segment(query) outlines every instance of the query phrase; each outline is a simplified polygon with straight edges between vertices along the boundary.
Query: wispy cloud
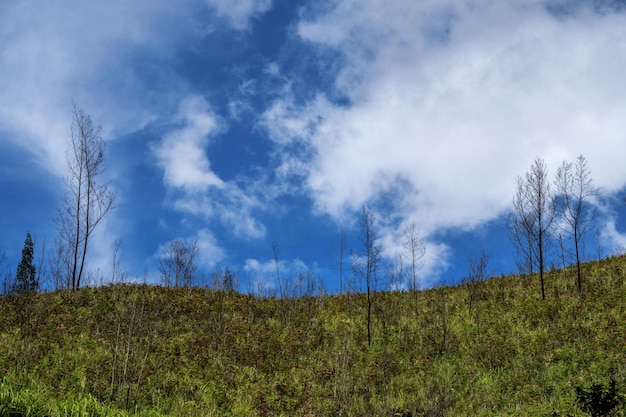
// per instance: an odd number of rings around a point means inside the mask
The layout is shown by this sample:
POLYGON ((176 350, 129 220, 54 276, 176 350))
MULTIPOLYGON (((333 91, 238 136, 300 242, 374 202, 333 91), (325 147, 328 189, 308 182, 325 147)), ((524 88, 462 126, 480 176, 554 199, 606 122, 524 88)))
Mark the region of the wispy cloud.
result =
POLYGON ((626 234, 618 232, 616 225, 616 220, 613 218, 607 218, 599 232, 599 236, 600 242, 597 243, 601 245, 600 250, 605 250, 609 253, 602 253, 602 255, 613 255, 626 253, 626 234))
MULTIPOLYGON (((1 145, 26 149, 40 167, 58 177, 65 175, 65 150, 69 139, 71 120, 71 104, 73 99, 98 124, 103 124, 103 138, 108 141, 139 131, 156 121, 168 120, 179 105, 182 118, 176 121, 185 127, 172 130, 161 144, 159 161, 166 172, 166 182, 172 187, 183 190, 232 187, 224 183, 213 173, 204 149, 223 124, 199 98, 189 98, 189 81, 180 73, 179 52, 190 48, 211 34, 206 29, 217 23, 222 31, 247 30, 249 20, 259 16, 271 8, 271 1, 228 2, 217 0, 184 0, 174 3, 139 0, 134 1, 82 2, 74 0, 60 0, 53 3, 3 2, 0 6, 0 134, 1 145)), ((123 165, 129 161, 108 159, 108 166, 123 165)), ((137 161, 142 155, 119 155, 137 161)), ((106 254, 107 242, 101 241, 102 252, 106 254)), ((256 232, 261 234, 262 227, 257 225, 256 232)), ((253 229, 254 223, 246 228, 253 229)))
POLYGON ((175 121, 183 124, 164 134, 163 138, 152 147, 158 166, 163 170, 165 186, 171 190, 171 206, 181 212, 209 220, 217 220, 231 229, 236 236, 248 239, 262 238, 266 232, 266 228, 255 215, 255 211, 264 211, 271 200, 273 186, 267 186, 263 177, 238 181, 224 181, 211 169, 210 158, 211 138, 222 131, 221 123, 203 98, 194 96, 183 100, 175 121))
POLYGON ((171 65, 179 46, 196 42, 210 25, 226 17, 227 27, 237 30, 245 30, 249 20, 269 10, 272 1, 251 1, 229 2, 218 0, 184 0, 174 3, 139 0, 131 2, 116 0, 105 2, 82 2, 74 0, 62 0, 53 3, 4 2, 0 7, 0 130, 10 133, 0 140, 11 140, 15 146, 23 146, 35 155, 38 162, 55 174, 63 173, 63 151, 69 135, 71 100, 76 100, 94 119, 102 123, 105 139, 120 136, 141 128, 175 108, 179 100, 186 95, 186 83, 171 65))
POLYGON ((225 17, 234 28, 241 30, 248 28, 250 20, 268 11, 272 5, 272 0, 240 0, 236 1, 222 0, 205 0, 206 3, 214 7, 219 15, 225 17))

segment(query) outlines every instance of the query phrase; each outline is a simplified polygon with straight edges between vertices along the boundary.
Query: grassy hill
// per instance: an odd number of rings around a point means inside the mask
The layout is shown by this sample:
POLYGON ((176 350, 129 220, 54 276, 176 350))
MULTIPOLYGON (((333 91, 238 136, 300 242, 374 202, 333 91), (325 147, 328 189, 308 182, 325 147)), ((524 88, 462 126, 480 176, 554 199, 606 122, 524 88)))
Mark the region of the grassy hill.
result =
POLYGON ((0 298, 0 402, 0 416, 123 416, 127 415, 226 416, 510 416, 585 415, 575 404, 576 388, 613 380, 622 390, 626 385, 626 257, 617 257, 584 265, 584 298, 575 295, 573 271, 555 271, 547 276, 547 299, 542 302, 537 279, 511 276, 491 279, 477 284, 443 288, 414 293, 379 293, 375 298, 372 346, 367 349, 366 298, 358 294, 281 300, 201 289, 178 289, 133 285, 123 285, 39 294, 12 300, 0 298))

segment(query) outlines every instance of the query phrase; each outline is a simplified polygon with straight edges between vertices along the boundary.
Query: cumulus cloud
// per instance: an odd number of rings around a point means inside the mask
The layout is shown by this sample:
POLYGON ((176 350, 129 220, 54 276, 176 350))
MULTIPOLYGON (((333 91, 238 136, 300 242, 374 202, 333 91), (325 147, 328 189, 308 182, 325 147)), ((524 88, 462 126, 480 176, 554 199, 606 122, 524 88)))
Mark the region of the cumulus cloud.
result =
POLYGON ((218 118, 209 108, 208 103, 203 98, 195 96, 184 99, 181 103, 177 118, 184 125, 180 128, 167 133, 159 144, 155 146, 154 152, 159 166, 164 170, 164 183, 171 187, 179 187, 189 191, 204 191, 210 187, 223 188, 224 184, 210 168, 210 164, 205 151, 210 138, 220 131, 218 118))
POLYGON ((558 13, 545 6, 546 2, 438 1, 381 3, 375 0, 325 1, 325 6, 305 16, 297 28, 300 39, 322 51, 342 56, 345 62, 335 78, 332 91, 319 91, 314 99, 302 101, 289 94, 273 103, 264 116, 271 136, 279 147, 293 146, 296 141, 307 151, 295 157, 306 164, 304 184, 319 211, 339 218, 365 204, 392 206, 390 217, 404 219, 401 223, 414 221, 427 236, 446 228, 471 229, 508 211, 516 177, 525 173, 535 157, 540 155, 554 171, 563 159, 572 160, 581 152, 588 160, 596 183, 609 192, 624 186, 626 153, 625 84, 621 81, 626 63, 626 14, 604 9, 602 14, 586 6, 571 7, 558 13))

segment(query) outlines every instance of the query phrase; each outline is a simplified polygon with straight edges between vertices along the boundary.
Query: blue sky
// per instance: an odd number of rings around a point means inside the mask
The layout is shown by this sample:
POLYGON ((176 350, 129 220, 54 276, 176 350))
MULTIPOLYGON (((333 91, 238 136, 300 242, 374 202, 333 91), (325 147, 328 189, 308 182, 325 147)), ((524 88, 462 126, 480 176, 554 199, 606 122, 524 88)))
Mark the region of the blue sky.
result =
POLYGON ((267 0, 95 1, 62 0, 51 2, 0 2, 0 250, 6 253, 5 267, 16 267, 27 230, 36 238, 37 257, 44 243, 51 249, 56 235, 53 219, 64 195, 65 151, 70 135, 72 99, 101 126, 107 149, 105 180, 118 192, 116 206, 93 238, 88 265, 105 277, 111 268, 111 242, 122 240, 120 257, 130 280, 158 282, 157 262, 162 246, 172 239, 199 240, 201 273, 207 274, 217 266, 241 270, 241 289, 261 277, 273 286, 272 242, 278 242, 283 277, 310 268, 332 292, 338 287, 334 262, 341 226, 346 230, 349 248, 358 246, 358 215, 364 205, 377 215, 384 255, 390 262, 401 247, 405 228, 414 222, 426 243, 420 278, 423 287, 455 282, 464 275, 469 254, 483 249, 491 255, 491 272, 504 274, 515 269, 514 251, 507 237, 505 220, 510 212, 516 177, 525 173, 537 156, 544 158, 553 174, 563 160, 572 161, 581 153, 587 158, 596 185, 602 188, 595 234, 586 247, 587 257, 620 253, 626 248, 626 227, 622 199, 626 182, 626 8, 623 1, 543 1, 439 0, 383 2, 379 0, 307 1, 267 0))

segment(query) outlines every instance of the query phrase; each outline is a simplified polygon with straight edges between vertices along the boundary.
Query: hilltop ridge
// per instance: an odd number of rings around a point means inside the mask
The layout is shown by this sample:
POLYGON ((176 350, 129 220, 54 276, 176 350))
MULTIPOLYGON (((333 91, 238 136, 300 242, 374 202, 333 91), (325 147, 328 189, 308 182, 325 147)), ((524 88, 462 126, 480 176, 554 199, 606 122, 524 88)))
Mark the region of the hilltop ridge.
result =
POLYGON ((0 299, 0 370, 5 374, 0 384, 0 416, 80 415, 265 416, 281 415, 338 416, 438 416, 553 415, 584 415, 575 405, 575 388, 613 380, 619 388, 626 385, 626 257, 616 257, 584 264, 585 287, 582 299, 576 293, 573 270, 553 271, 546 276, 546 300, 542 302, 537 277, 505 276, 467 284, 418 292, 377 292, 373 308, 372 347, 367 349, 366 302, 363 294, 277 299, 197 288, 169 288, 141 285, 115 285, 0 299))

